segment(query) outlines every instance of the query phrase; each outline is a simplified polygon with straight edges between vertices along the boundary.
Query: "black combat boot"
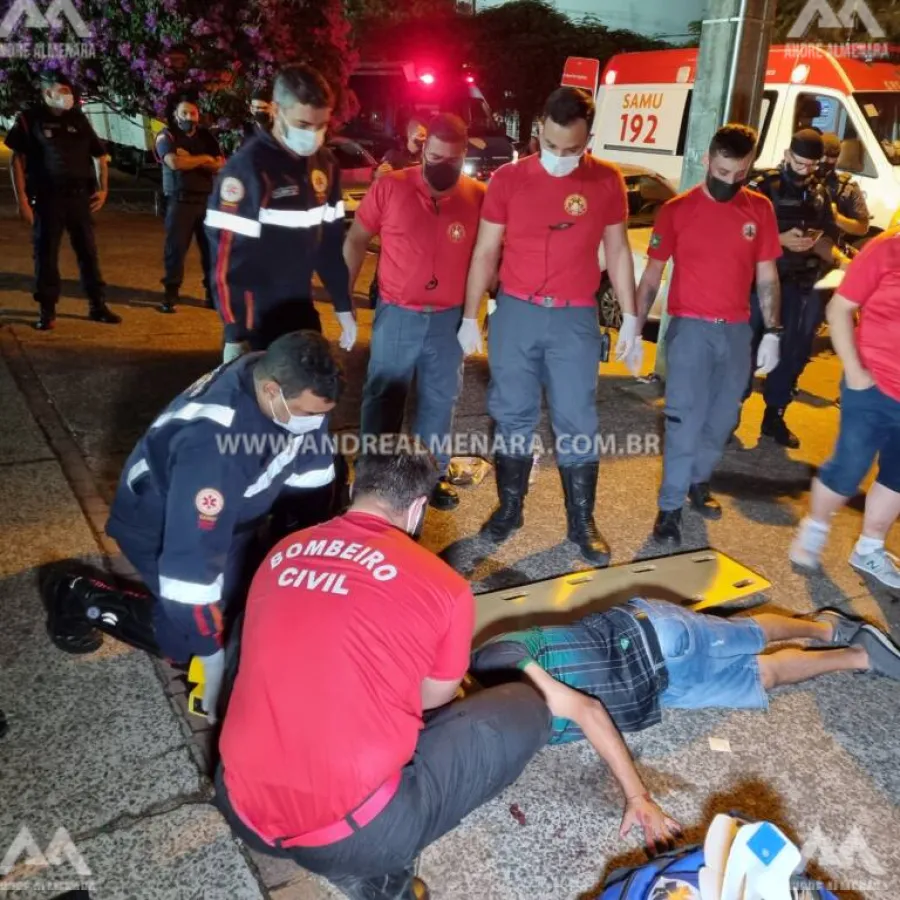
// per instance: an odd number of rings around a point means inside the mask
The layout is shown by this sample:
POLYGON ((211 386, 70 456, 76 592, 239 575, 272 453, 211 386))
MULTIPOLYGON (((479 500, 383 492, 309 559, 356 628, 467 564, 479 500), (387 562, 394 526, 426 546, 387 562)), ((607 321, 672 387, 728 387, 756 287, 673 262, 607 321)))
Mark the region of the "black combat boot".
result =
POLYGON ((425 882, 407 870, 406 872, 378 877, 364 878, 348 876, 331 879, 332 883, 341 889, 344 894, 352 900, 430 900, 430 892, 425 882))
POLYGON ((681 545, 681 531, 682 511, 679 509, 667 511, 665 510, 660 510, 655 523, 653 532, 654 536, 658 541, 665 542, 671 542, 677 545, 681 545))
POLYGON ((523 509, 524 498, 527 493, 529 478, 533 462, 533 457, 513 457, 497 454, 495 461, 495 475, 500 505, 493 513, 481 529, 481 534, 497 543, 505 541, 524 524, 523 509))
POLYGON ((152 618, 152 606, 155 601, 151 595, 117 588, 94 577, 83 575, 58 575, 43 586, 43 595, 47 613, 47 627, 51 640, 59 649, 72 654, 94 653, 101 645, 103 632, 155 656, 161 656, 155 636, 152 618))
POLYGON ((90 300, 89 315, 89 319, 96 322, 107 324, 117 324, 121 323, 121 317, 111 311, 108 307, 103 299, 90 300))
POLYGON ((800 445, 798 438, 788 428, 784 420, 785 410, 772 407, 766 407, 761 427, 761 435, 772 438, 779 445, 792 449, 797 449, 800 445))
POLYGON ((577 544, 583 556, 590 562, 602 567, 608 565, 611 553, 609 546, 598 529, 594 517, 599 466, 598 462, 559 467, 564 490, 568 525, 567 536, 569 540, 577 544))
POLYGON ((429 500, 429 505, 438 510, 443 511, 449 511, 455 509, 459 504, 459 496, 457 492, 444 475, 436 484, 431 493, 429 500))
POLYGON ((698 483, 690 486, 688 495, 691 506, 704 518, 708 520, 719 520, 722 516, 722 509, 720 503, 711 495, 708 483, 698 483))
POLYGON ((165 298, 160 306, 160 312, 167 314, 174 314, 176 311, 176 305, 179 300, 179 291, 177 287, 165 286, 165 298))
POLYGON ((39 317, 34 326, 36 330, 43 331, 47 331, 52 330, 55 326, 55 306, 42 304, 40 308, 39 317))

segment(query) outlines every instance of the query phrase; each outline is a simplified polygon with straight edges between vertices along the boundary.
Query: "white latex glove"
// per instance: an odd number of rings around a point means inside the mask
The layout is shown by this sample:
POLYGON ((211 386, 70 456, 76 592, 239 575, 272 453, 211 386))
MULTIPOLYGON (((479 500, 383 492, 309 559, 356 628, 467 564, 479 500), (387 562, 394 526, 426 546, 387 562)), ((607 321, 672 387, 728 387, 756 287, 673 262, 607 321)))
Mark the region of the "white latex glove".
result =
POLYGON ((644 352, 644 347, 642 339, 638 338, 631 352, 625 357, 625 363, 635 378, 639 377, 643 368, 644 352))
POLYGON ((339 346, 346 351, 350 351, 356 342, 357 334, 357 324, 352 312, 338 312, 337 317, 341 327, 341 336, 339 342, 339 346))
POLYGON ((245 342, 225 342, 223 352, 223 363, 228 363, 250 351, 249 343, 245 342))
POLYGON ((224 677, 225 655, 224 650, 219 650, 214 655, 199 658, 203 664, 205 680, 203 686, 202 707, 210 724, 215 724, 217 720, 217 704, 224 677))
POLYGON ((777 366, 780 358, 780 340, 778 336, 774 334, 765 334, 762 338, 757 354, 757 358, 756 362, 757 368, 755 373, 757 376, 770 374, 777 366))
POLYGON ((480 327, 477 319, 473 318, 463 318, 458 333, 458 340, 465 356, 469 355, 476 352, 482 352, 483 348, 483 344, 480 327))
POLYGON ((627 360, 633 352, 636 344, 641 344, 641 337, 638 331, 638 323, 637 316, 623 312, 623 319, 618 338, 615 354, 616 360, 620 361, 627 360))

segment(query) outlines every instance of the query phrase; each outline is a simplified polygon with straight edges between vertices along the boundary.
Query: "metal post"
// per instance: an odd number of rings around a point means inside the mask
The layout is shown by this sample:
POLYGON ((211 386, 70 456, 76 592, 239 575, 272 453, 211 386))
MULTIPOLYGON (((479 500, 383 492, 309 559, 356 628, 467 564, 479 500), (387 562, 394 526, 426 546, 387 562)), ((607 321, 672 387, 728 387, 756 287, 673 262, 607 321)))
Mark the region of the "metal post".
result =
MULTIPOLYGON (((705 176, 703 157, 716 130, 727 123, 759 124, 771 30, 775 12, 775 0, 708 0, 708 16, 703 22, 692 96, 680 188, 683 192, 699 183, 705 176)), ((665 335, 668 323, 668 314, 665 305, 660 323, 654 372, 660 379, 665 379, 665 335)))

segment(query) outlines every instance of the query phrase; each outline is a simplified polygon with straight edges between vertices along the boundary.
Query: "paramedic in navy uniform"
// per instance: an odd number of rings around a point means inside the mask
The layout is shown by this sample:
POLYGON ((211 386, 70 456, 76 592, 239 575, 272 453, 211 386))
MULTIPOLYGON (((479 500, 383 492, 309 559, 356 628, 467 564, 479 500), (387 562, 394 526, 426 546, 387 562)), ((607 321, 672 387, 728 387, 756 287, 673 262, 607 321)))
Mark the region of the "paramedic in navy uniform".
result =
POLYGON ((323 143, 334 103, 333 92, 320 74, 306 65, 290 65, 280 72, 274 84, 272 102, 273 125, 270 133, 262 130, 227 161, 211 195, 205 221, 211 247, 214 300, 224 323, 225 362, 249 350, 263 350, 281 334, 306 329, 321 331, 320 317, 313 303, 312 277, 315 270, 330 295, 341 326, 340 347, 350 351, 356 339, 356 323, 352 310, 348 270, 343 258, 344 216, 339 164, 323 143))
POLYGON ((250 354, 203 377, 174 400, 151 425, 125 464, 106 528, 153 596, 123 591, 87 576, 69 574, 50 585, 47 596, 50 637, 59 648, 72 653, 93 652, 103 640, 94 627, 134 646, 183 665, 194 656, 222 665, 223 613, 231 620, 229 605, 241 592, 253 538, 277 502, 294 496, 298 505, 309 499, 311 491, 334 484, 335 469, 328 436, 328 415, 339 397, 344 380, 326 338, 310 330, 282 336, 265 352, 250 354))

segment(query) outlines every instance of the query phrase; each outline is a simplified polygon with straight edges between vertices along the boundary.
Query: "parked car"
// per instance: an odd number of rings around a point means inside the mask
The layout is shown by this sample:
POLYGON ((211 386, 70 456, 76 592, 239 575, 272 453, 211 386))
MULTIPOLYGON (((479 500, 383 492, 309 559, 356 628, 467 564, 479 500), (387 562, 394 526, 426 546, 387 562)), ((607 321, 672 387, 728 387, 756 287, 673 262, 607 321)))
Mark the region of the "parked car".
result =
POLYGON ((334 154, 340 166, 345 219, 348 225, 352 222, 356 211, 373 179, 378 163, 368 151, 357 142, 343 137, 335 136, 329 140, 327 146, 334 154))
MULTIPOLYGON (((676 194, 663 177, 651 170, 636 165, 619 164, 628 190, 628 232, 634 260, 636 284, 640 281, 646 264, 647 253, 655 219, 659 208, 676 194)), ((605 272, 597 297, 601 325, 617 328, 621 325, 622 311, 605 270, 604 254, 602 244, 599 251, 600 264, 605 272)), ((648 320, 657 321, 661 318, 663 298, 667 295, 672 267, 671 261, 666 266, 657 298, 649 313, 648 320)))

